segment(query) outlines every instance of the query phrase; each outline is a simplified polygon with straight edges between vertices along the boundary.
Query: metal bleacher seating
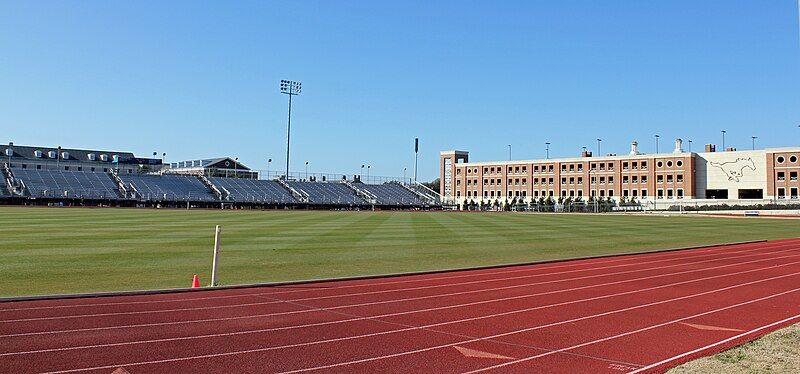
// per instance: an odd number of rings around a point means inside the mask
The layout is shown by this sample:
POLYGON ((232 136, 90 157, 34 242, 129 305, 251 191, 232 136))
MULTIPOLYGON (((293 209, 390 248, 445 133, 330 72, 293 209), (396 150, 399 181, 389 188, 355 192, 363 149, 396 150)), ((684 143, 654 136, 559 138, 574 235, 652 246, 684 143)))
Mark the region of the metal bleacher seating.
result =
POLYGON ((119 177, 127 187, 134 186, 133 190, 137 191, 137 197, 142 200, 153 201, 212 201, 217 200, 216 196, 195 176, 174 175, 152 175, 120 174, 119 177))
POLYGON ((395 183, 377 184, 364 184, 360 183, 355 185, 357 188, 368 191, 374 195, 377 199, 377 204, 382 205, 409 206, 413 206, 423 205, 426 203, 414 193, 395 183))
POLYGON ((63 171, 57 170, 47 170, 12 168, 13 172, 16 178, 23 181, 27 189, 27 193, 34 198, 72 198, 116 200, 120 197, 117 192, 117 187, 109 175, 104 173, 63 171))
POLYGON ((208 179, 216 186, 223 188, 229 192, 228 200, 236 202, 277 203, 298 203, 288 190, 275 181, 269 180, 246 179, 236 178, 213 177, 208 179))
POLYGON ((368 203, 356 194, 352 189, 343 183, 333 182, 317 182, 291 181, 287 183, 296 190, 305 192, 308 196, 309 200, 308 202, 312 204, 328 204, 335 205, 339 204, 358 205, 365 205, 368 203))

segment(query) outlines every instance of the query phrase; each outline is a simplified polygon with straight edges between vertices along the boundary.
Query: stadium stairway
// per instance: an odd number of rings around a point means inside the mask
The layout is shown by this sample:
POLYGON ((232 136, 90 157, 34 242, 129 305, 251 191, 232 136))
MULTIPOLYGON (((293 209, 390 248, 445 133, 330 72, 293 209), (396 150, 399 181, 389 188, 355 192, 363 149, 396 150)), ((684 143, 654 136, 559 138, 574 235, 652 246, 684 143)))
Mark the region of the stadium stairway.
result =
POLYGON ((353 184, 349 181, 345 180, 346 181, 341 182, 354 191, 360 197, 368 202, 372 205, 375 205, 378 201, 378 197, 374 194, 369 191, 360 189, 353 184))
POLYGON ((279 184, 290 192, 294 198, 301 202, 307 203, 311 200, 309 194, 303 191, 302 193, 289 185, 286 181, 281 178, 275 179, 279 184))

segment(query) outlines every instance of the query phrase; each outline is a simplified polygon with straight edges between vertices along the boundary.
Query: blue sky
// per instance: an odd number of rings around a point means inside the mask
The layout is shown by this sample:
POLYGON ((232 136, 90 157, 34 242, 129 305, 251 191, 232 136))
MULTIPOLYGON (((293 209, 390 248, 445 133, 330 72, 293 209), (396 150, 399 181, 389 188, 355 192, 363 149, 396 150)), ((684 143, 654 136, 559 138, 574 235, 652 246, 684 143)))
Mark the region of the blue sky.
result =
POLYGON ((660 133, 662 150, 669 149, 675 136, 693 140, 695 151, 707 142, 721 143, 720 130, 728 130, 727 144, 749 149, 751 136, 758 136, 758 147, 800 145, 800 41, 797 0, 743 1, 237 1, 0 1, 0 127, 3 137, 18 144, 130 150, 144 157, 154 151, 167 152, 170 161, 229 155, 256 169, 263 169, 271 156, 274 170, 284 166, 287 97, 278 92, 279 79, 302 80, 303 90, 293 107, 292 164, 295 171, 308 159, 311 172, 355 173, 363 162, 372 165, 372 175, 401 175, 403 167, 413 168, 413 138, 421 137, 420 180, 436 178, 439 150, 469 150, 474 161, 508 158, 507 144, 513 144, 514 159, 543 158, 545 141, 551 142, 551 156, 576 156, 583 145, 595 150, 597 137, 603 138, 603 152, 627 152, 631 139, 638 139, 644 152, 653 152, 653 134, 660 133))

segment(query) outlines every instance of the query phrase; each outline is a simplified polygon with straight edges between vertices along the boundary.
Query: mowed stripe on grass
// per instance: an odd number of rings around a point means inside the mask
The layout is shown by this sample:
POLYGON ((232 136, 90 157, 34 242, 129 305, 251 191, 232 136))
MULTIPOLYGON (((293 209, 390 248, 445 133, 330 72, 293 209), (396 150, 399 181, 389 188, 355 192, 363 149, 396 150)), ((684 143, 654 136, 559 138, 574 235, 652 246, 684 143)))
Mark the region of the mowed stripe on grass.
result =
POLYGON ((491 213, 270 211, 237 211, 0 207, 0 271, 5 275, 0 281, 0 296, 185 287, 196 272, 205 283, 209 278, 213 225, 223 225, 220 277, 223 284, 233 284, 418 271, 589 256, 738 241, 795 237, 800 224, 797 220, 736 219, 721 218, 601 215, 551 215, 491 213))

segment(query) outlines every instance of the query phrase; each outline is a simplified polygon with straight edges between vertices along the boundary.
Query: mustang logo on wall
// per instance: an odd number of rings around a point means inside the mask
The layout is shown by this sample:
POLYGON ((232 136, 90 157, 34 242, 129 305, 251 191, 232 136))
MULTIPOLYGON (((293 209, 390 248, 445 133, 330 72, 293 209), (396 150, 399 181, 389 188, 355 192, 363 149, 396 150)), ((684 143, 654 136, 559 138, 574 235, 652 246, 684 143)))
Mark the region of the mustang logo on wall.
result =
POLYGON ((737 158, 735 161, 719 162, 710 161, 709 164, 722 170, 727 176, 729 181, 739 182, 741 177, 743 177, 745 169, 756 170, 755 164, 751 157, 746 158, 737 158))

